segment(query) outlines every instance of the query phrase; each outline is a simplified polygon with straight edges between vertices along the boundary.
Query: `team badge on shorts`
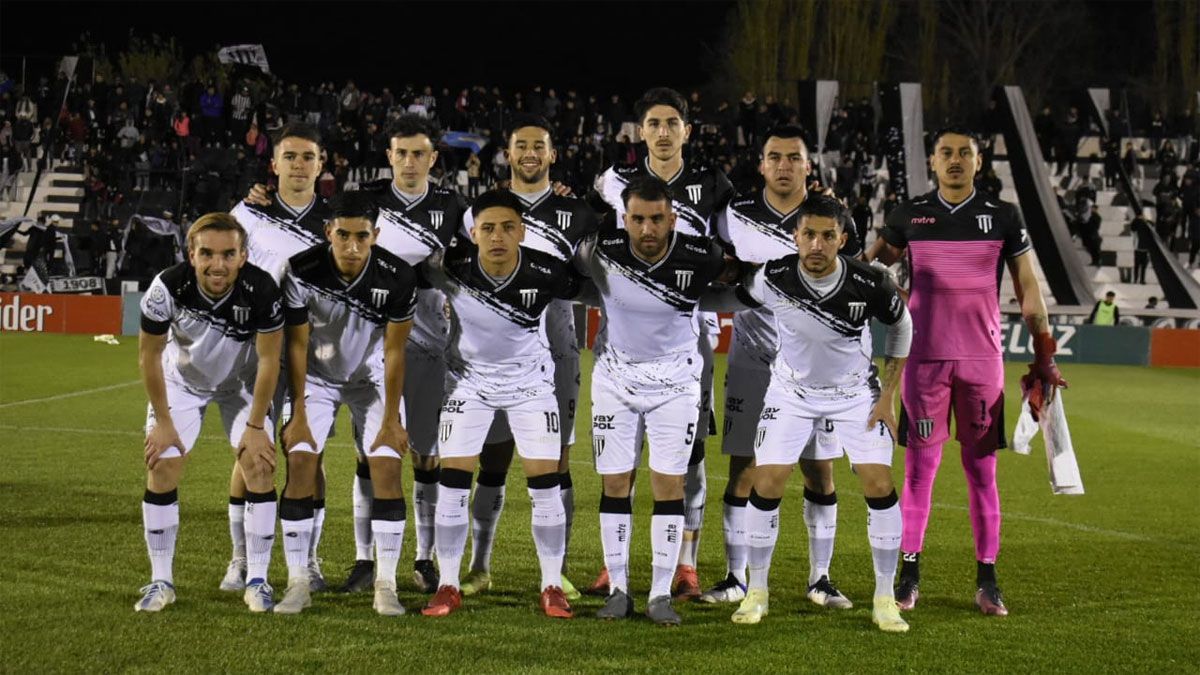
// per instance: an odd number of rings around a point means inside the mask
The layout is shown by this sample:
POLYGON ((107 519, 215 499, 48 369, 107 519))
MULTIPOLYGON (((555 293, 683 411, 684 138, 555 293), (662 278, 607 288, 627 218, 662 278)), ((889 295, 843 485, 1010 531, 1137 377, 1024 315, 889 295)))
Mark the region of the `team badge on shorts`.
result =
POLYGON ((594 457, 598 458, 601 456, 605 448, 605 436, 593 436, 592 442, 593 442, 594 457))
POLYGON ((762 444, 765 438, 766 428, 764 427, 760 427, 756 430, 756 434, 754 444, 754 448, 757 450, 762 444))
POLYGON ((933 419, 929 418, 915 420, 915 427, 918 436, 924 439, 928 439, 933 434, 934 423, 933 419))

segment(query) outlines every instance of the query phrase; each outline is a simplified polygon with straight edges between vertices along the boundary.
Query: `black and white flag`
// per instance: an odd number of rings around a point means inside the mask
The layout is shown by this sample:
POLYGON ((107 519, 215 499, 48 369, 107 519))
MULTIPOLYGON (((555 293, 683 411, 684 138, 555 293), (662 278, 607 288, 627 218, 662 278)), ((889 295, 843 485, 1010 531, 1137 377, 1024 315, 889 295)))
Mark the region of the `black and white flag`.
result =
POLYGON ((218 52, 218 61, 223 64, 238 64, 256 67, 269 74, 269 67, 264 47, 260 44, 246 44, 223 47, 218 52))

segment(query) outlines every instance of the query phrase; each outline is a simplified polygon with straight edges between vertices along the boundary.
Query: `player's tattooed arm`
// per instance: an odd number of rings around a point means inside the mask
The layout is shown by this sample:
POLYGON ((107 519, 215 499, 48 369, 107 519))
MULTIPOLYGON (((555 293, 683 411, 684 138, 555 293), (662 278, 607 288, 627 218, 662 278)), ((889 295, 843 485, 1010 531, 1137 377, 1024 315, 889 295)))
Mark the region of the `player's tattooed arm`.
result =
POLYGON ((1035 336, 1050 333, 1050 327, 1046 305, 1041 291, 1039 282, 1033 268, 1031 253, 1027 252, 1008 260, 1007 264, 1014 283, 1014 291, 1030 334, 1035 336))
POLYGON ((900 357, 886 356, 884 360, 882 390, 881 395, 873 408, 868 421, 867 430, 874 429, 880 422, 887 427, 893 438, 897 437, 897 426, 894 398, 900 381, 900 376, 903 371, 906 357, 900 357))
POLYGON ((153 469, 158 462, 162 453, 172 447, 176 447, 182 455, 186 450, 176 431, 170 414, 165 381, 162 365, 162 355, 168 340, 168 334, 157 335, 141 330, 139 338, 139 364, 144 386, 153 411, 154 424, 146 436, 144 447, 144 458, 148 468, 153 469))

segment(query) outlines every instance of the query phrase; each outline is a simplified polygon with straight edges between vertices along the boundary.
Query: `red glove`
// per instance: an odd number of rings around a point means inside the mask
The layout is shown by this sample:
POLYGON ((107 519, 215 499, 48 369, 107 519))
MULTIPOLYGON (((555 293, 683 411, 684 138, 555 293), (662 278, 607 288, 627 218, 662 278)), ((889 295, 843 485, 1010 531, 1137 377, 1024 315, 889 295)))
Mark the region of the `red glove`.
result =
POLYGON ((1029 365, 1029 373, 1021 378, 1021 386, 1028 396, 1031 414, 1036 422, 1039 418, 1045 403, 1052 401, 1056 386, 1065 388, 1069 385, 1062 377, 1053 358, 1057 348, 1057 343, 1049 332, 1034 336, 1034 345, 1035 361, 1029 365))

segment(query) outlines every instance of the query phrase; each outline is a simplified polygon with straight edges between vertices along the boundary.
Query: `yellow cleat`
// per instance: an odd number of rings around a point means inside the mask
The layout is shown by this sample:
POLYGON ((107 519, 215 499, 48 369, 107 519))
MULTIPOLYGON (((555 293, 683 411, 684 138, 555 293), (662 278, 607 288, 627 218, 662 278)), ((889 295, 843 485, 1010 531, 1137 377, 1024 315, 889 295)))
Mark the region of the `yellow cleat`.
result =
POLYGON ((561 577, 562 589, 568 601, 574 601, 579 599, 583 596, 570 581, 564 577, 561 577))
POLYGON ((492 584, 490 573, 486 571, 471 570, 459 586, 463 597, 481 593, 490 589, 492 584))
POLYGON ((768 614, 768 591, 764 589, 750 589, 738 608, 731 617, 732 622, 739 624, 758 624, 762 618, 768 614))
POLYGON ((909 631, 909 625, 901 616, 895 598, 889 595, 887 596, 875 596, 872 616, 872 620, 881 630, 887 632, 901 633, 909 631))

